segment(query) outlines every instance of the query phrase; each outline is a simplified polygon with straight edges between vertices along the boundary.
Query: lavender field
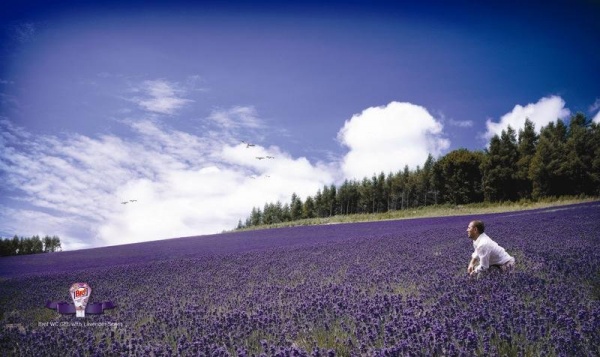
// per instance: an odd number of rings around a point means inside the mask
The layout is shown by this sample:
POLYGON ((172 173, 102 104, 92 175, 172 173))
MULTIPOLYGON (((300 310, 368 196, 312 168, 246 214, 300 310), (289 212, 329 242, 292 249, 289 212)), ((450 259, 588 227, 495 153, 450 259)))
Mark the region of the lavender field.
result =
POLYGON ((0 355, 141 356, 187 355, 196 356, 360 356, 600 356, 600 202, 544 209, 509 213, 275 229, 176 239, 132 245, 0 259, 0 355), (509 275, 492 274, 476 279, 468 279, 465 271, 473 247, 465 232, 469 220, 483 218, 487 233, 517 259, 517 270, 509 275), (91 301, 112 301, 118 306, 100 315, 88 315, 83 319, 44 308, 46 300, 68 300, 68 289, 73 282, 87 282, 93 289, 91 301))

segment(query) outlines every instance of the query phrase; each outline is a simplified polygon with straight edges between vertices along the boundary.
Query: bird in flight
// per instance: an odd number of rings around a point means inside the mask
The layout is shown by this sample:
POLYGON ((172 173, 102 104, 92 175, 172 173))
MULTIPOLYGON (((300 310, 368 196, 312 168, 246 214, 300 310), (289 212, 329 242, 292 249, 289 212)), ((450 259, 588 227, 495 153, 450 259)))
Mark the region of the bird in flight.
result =
POLYGON ((257 156, 256 159, 261 160, 265 159, 265 157, 259 156, 257 156))
POLYGON ((266 156, 267 159, 273 159, 276 157, 272 156, 266 156))
POLYGON ((136 199, 133 199, 129 200, 129 202, 137 202, 137 200, 136 199))
POLYGON ((126 201, 122 201, 124 202, 121 202, 121 204, 127 204, 130 202, 126 201))
POLYGON ((255 144, 244 141, 241 142, 245 144, 246 144, 246 148, 253 147, 255 146, 255 144))

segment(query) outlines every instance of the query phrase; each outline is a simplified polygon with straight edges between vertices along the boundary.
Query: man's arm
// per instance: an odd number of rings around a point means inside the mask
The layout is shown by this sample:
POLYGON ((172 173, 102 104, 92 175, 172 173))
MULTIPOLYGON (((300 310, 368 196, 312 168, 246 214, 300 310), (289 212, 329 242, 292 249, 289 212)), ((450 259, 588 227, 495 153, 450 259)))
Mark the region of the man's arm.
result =
POLYGON ((475 264, 477 263, 478 259, 477 255, 474 253, 469 263, 468 268, 467 270, 468 274, 472 274, 475 268, 475 264))
POLYGON ((489 267, 489 263, 491 251, 491 249, 488 245, 484 245, 477 248, 475 253, 479 258, 479 265, 473 270, 473 274, 476 273, 487 270, 489 267))

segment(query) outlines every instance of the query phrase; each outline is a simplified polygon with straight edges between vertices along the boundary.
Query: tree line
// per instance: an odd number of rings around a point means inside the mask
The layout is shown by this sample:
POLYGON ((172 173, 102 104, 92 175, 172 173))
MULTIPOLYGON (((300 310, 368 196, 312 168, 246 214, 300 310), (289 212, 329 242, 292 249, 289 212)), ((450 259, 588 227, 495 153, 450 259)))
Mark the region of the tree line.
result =
POLYGON ((361 180, 345 180, 338 188, 334 185, 325 186, 304 200, 294 193, 289 203, 266 203, 262 209, 254 207, 245 222, 239 221, 237 228, 279 223, 311 218, 366 213, 378 213, 441 204, 457 205, 481 202, 497 202, 516 201, 524 199, 536 200, 548 197, 573 196, 596 196, 600 194, 600 124, 594 123, 582 113, 577 113, 566 122, 560 119, 540 129, 540 134, 536 133, 534 124, 528 119, 518 133, 510 126, 499 135, 492 137, 487 148, 479 151, 471 151, 463 148, 452 151, 437 159, 429 155, 423 166, 411 171, 407 166, 395 173, 380 173, 361 180))
POLYGON ((58 236, 46 236, 42 239, 37 235, 30 237, 19 237, 16 235, 12 238, 6 238, 0 239, 0 256, 7 256, 20 255, 44 253, 54 252, 62 250, 61 243, 58 236))

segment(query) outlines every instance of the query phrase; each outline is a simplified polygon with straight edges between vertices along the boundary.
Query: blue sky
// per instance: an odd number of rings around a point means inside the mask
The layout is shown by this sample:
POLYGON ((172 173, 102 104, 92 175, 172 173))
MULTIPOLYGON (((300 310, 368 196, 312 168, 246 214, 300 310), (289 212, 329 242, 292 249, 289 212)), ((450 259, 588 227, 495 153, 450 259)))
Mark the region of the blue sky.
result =
POLYGON ((600 65, 598 1, 532 2, 491 1, 480 4, 437 2, 346 1, 318 2, 188 2, 68 1, 58 5, 25 1, 0 4, 0 176, 0 236, 59 235, 66 250, 220 232, 232 228, 255 207, 263 207, 266 202, 289 202, 292 193, 311 196, 324 185, 339 184, 345 180, 422 165, 430 152, 437 158, 457 148, 484 149, 490 137, 510 125, 519 129, 527 116, 539 127, 579 111, 600 122, 600 65))

